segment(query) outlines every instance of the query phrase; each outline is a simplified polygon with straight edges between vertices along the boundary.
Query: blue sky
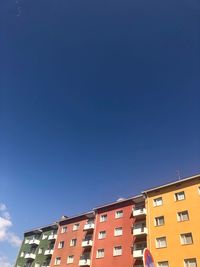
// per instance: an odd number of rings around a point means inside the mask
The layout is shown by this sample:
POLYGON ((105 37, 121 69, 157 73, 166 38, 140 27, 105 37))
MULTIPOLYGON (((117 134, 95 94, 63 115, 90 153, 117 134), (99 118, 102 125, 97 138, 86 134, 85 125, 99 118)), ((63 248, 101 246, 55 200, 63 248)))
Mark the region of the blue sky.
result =
POLYGON ((136 194, 146 188, 177 179, 176 170, 179 169, 182 177, 200 172, 200 126, 199 122, 200 110, 199 104, 200 94, 200 37, 199 33, 200 17, 200 3, 196 0, 171 0, 167 1, 153 0, 98 1, 90 0, 42 0, 1 0, 0 5, 1 40, 0 45, 0 201, 0 219, 8 224, 3 229, 12 242, 0 234, 0 259, 1 267, 11 267, 17 255, 19 240, 27 229, 56 221, 63 214, 70 215, 89 210, 100 204, 136 194))

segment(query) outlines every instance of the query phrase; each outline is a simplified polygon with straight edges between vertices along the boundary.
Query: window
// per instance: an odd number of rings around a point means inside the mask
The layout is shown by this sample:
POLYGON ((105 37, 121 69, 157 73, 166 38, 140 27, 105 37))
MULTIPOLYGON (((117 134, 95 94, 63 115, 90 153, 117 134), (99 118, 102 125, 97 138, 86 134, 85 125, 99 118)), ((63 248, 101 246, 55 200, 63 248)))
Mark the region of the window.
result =
POLYGON ((119 210, 115 212, 115 218, 119 218, 123 217, 123 210, 119 210))
POLYGON ((67 226, 65 226, 61 228, 61 233, 66 233, 67 231, 67 226))
POLYGON ((163 203, 162 197, 160 197, 153 200, 154 207, 155 206, 161 206, 163 203))
POLYGON ((123 232, 122 227, 119 227, 115 228, 114 232, 114 236, 119 236, 123 234, 123 232))
POLYGON ((73 231, 75 231, 79 229, 79 223, 77 223, 73 225, 73 231))
POLYGON ((116 246, 115 248, 114 246, 113 252, 113 256, 118 256, 122 255, 122 246, 116 246))
POLYGON ((69 256, 68 256, 67 261, 68 265, 70 263, 73 263, 74 259, 74 257, 75 256, 71 255, 69 256))
POLYGON ((184 233, 186 234, 181 234, 181 243, 182 245, 191 244, 193 243, 192 234, 193 233, 184 233))
POLYGON ((58 248, 61 249, 64 247, 64 241, 60 241, 58 245, 58 248))
POLYGON ((191 258, 193 259, 185 259, 184 262, 184 267, 197 267, 197 263, 195 258, 191 258))
POLYGON ((167 246, 166 239, 166 237, 159 237, 161 238, 156 238, 156 248, 163 248, 167 246))
POLYGON ((163 262, 158 262, 158 267, 168 267, 169 265, 168 266, 168 261, 161 261, 163 262))
POLYGON ((106 237, 106 231, 100 231, 98 237, 98 239, 102 239, 106 237))
POLYGON ((180 192, 175 193, 175 200, 177 201, 184 200, 185 199, 185 195, 184 191, 180 192))
POLYGON ((164 216, 158 216, 160 217, 155 217, 155 226, 159 226, 164 225, 164 216))
POLYGON ((70 246, 76 246, 77 242, 77 239, 72 239, 70 242, 70 246))
POLYGON ((104 222, 107 221, 107 214, 102 214, 100 217, 100 222, 104 222))
POLYGON ((42 254, 44 249, 43 248, 39 248, 38 253, 38 254, 42 254))
POLYGON ((60 265, 61 263, 61 257, 56 257, 55 259, 55 263, 53 264, 57 265, 60 265))
POLYGON ((104 249, 98 249, 97 251, 96 258, 103 258, 104 256, 104 249))
POLYGON ((185 221, 189 220, 189 215, 187 209, 186 211, 182 211, 177 213, 177 217, 178 221, 185 221))

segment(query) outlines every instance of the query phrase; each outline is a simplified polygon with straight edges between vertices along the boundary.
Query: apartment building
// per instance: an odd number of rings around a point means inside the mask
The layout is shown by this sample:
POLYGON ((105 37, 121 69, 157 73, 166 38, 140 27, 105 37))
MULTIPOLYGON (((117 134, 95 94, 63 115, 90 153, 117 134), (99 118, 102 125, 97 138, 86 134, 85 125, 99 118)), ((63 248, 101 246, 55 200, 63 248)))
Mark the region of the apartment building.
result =
POLYGON ((96 218, 94 238, 94 244, 92 252, 92 266, 99 267, 103 267, 110 266, 117 267, 130 266, 128 267, 137 266, 142 266, 142 251, 146 246, 146 233, 147 235, 146 226, 145 213, 141 212, 141 211, 144 206, 144 198, 141 196, 139 196, 134 198, 122 200, 106 205, 93 209, 95 210, 96 218))
POLYGON ((200 267, 200 232, 199 228, 200 216, 200 175, 197 175, 143 191, 141 195, 126 199, 120 199, 115 202, 97 207, 86 213, 71 217, 63 216, 57 224, 35 229, 24 234, 24 239, 15 267, 79 267, 143 267, 143 252, 146 247, 151 251, 155 261, 156 267, 200 267))
POLYGON ((200 175, 196 175, 191 177, 150 189, 143 192, 146 198, 147 220, 148 235, 147 240, 147 245, 154 257, 157 267, 195 267, 200 266, 200 175))
POLYGON ((95 215, 93 211, 90 212, 86 213, 76 216, 68 218, 62 218, 59 222, 58 237, 56 241, 54 253, 51 262, 50 267, 57 266, 57 265, 61 267, 68 266, 72 267, 83 266, 91 266, 91 253, 93 242, 93 235, 95 224, 94 219, 95 221, 95 215))
POLYGON ((57 231, 58 227, 57 224, 53 224, 41 228, 37 228, 27 232, 25 232, 24 237, 24 239, 17 259, 15 267, 49 267, 50 265, 51 258, 53 254, 55 241, 57 237, 57 231))

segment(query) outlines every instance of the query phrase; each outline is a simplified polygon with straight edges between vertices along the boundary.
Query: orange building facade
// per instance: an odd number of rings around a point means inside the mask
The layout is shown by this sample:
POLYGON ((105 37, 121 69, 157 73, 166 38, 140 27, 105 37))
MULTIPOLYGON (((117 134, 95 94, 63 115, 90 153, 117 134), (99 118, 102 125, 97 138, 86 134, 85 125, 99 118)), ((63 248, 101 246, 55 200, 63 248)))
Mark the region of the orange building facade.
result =
POLYGON ((183 179, 148 190, 143 192, 146 197, 147 221, 148 234, 147 243, 148 248, 150 249, 154 257, 157 267, 200 267, 200 175, 196 175, 188 178, 183 179))

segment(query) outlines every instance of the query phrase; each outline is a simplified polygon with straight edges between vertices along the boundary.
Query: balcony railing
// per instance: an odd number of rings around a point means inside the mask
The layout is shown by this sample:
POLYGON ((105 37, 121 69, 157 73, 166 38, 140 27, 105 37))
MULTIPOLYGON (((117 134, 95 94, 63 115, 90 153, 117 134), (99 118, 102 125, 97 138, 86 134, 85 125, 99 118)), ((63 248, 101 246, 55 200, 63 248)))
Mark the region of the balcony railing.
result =
POLYGON ((52 240, 57 239, 57 234, 51 234, 50 236, 49 234, 48 240, 52 240))
POLYGON ((143 249, 137 249, 139 250, 134 250, 133 253, 133 257, 135 258, 139 258, 143 257, 143 249))
POLYGON ((133 209, 133 215, 134 217, 144 215, 146 215, 146 209, 142 207, 143 208, 139 208, 133 209))
POLYGON ((91 263, 90 259, 84 258, 86 259, 80 259, 79 262, 79 266, 90 266, 90 261, 91 263))
POLYGON ((141 227, 143 226, 135 228, 133 230, 133 235, 137 236, 142 235, 146 235, 148 233, 147 228, 148 227, 141 227))
POLYGON ((49 250, 45 250, 44 255, 52 255, 54 251, 53 249, 47 249, 49 250))
POLYGON ((82 247, 91 247, 93 243, 93 241, 91 240, 83 240, 82 243, 82 247))
POLYGON ((29 240, 29 244, 32 245, 39 245, 40 241, 39 239, 33 238, 29 240))
POLYGON ((95 226, 95 224, 93 223, 86 223, 84 226, 84 230, 93 230, 95 226))
POLYGON ((34 260, 36 257, 35 253, 26 253, 25 256, 26 259, 30 259, 34 260))

